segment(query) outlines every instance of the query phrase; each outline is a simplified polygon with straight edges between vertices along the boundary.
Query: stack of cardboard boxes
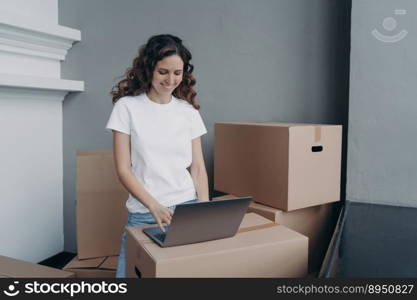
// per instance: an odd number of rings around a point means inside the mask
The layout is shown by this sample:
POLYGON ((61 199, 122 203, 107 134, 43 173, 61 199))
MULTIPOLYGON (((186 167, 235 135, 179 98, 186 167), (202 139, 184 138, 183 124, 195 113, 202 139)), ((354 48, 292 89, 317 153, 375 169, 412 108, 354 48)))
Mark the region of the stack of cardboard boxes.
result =
POLYGON ((117 257, 121 243, 121 235, 126 222, 127 212, 125 206, 125 201, 127 198, 127 193, 119 181, 115 171, 112 151, 108 150, 102 150, 100 151, 79 151, 77 154, 77 204, 76 208, 77 232, 77 256, 64 267, 64 270, 71 271, 79 278, 100 277, 115 277, 117 265, 117 257))
MULTIPOLYGON (((251 212, 244 217, 237 235, 232 238, 167 248, 161 248, 142 233, 143 226, 128 228, 126 253, 127 259, 127 277, 303 277, 307 272, 308 248, 308 238, 290 229, 280 226, 261 216, 251 212), (291 258, 280 253, 295 253, 291 258)), ((114 277, 117 264, 117 258, 127 214, 125 203, 128 194, 121 185, 116 175, 111 151, 82 151, 77 154, 77 245, 78 255, 63 269, 75 273, 75 277, 114 277)))
MULTIPOLYGON (((332 203, 340 200, 341 147, 342 126, 327 125, 268 123, 220 123, 215 125, 214 177, 216 190, 238 196, 253 196, 254 201, 244 219, 237 234, 230 238, 162 249, 144 235, 142 229, 146 226, 127 228, 127 276, 132 277, 304 277, 310 272, 317 271, 325 254, 337 217, 337 206, 332 203)), ((221 198, 229 198, 234 196, 229 195, 221 198)))
MULTIPOLYGON (((340 198, 341 126, 326 125, 269 123, 219 123, 215 125, 214 177, 216 190, 238 196, 253 196, 253 200, 236 236, 229 238, 173 247, 162 248, 149 239, 141 230, 155 225, 132 227, 127 228, 126 255, 126 272, 129 277, 302 277, 319 269, 333 231, 338 212, 336 203, 340 198)), ((115 173, 112 151, 84 151, 77 154, 77 232, 78 256, 64 268, 75 273, 77 277, 98 277, 113 276, 127 214, 125 204, 127 193, 120 184, 115 173), (111 268, 105 264, 111 260, 111 268)))
POLYGON ((290 123, 242 123, 215 123, 214 175, 214 188, 219 191, 230 194, 216 199, 224 199, 236 196, 253 196, 253 201, 249 208, 249 212, 255 212, 277 223, 299 232, 309 238, 309 272, 317 272, 320 267, 332 235, 338 214, 338 203, 333 203, 340 200, 341 155, 342 137, 342 125, 333 125, 290 123))

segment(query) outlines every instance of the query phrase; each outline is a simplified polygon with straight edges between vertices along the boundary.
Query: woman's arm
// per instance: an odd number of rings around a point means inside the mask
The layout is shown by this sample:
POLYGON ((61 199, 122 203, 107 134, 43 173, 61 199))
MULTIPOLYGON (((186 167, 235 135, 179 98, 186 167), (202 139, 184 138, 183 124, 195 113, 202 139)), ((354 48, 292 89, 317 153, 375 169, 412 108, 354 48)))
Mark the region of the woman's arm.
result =
POLYGON ((163 231, 162 223, 170 224, 171 218, 173 212, 156 201, 147 191, 141 183, 136 178, 131 170, 130 147, 130 136, 126 134, 113 130, 113 147, 116 172, 120 181, 127 191, 131 194, 150 210, 162 231, 163 231))
POLYGON ((208 180, 207 173, 204 161, 201 143, 201 138, 199 137, 192 140, 192 162, 190 170, 191 174, 197 194, 198 201, 209 201, 208 180))

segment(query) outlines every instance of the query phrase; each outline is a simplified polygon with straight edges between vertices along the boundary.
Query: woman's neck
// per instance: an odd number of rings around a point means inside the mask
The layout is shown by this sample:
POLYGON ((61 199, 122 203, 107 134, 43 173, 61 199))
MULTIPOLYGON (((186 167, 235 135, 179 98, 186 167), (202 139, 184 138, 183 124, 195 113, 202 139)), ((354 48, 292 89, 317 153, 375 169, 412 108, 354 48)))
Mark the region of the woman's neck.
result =
POLYGON ((160 94, 155 91, 155 90, 151 88, 147 95, 150 100, 159 104, 168 104, 171 100, 172 95, 170 94, 160 94))

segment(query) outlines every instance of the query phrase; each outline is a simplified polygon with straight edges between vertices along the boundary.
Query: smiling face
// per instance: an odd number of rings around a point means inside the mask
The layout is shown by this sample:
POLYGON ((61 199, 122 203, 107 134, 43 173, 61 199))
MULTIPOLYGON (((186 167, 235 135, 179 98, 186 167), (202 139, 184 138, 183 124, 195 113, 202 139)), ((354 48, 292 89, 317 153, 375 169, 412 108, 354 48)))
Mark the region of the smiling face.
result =
POLYGON ((184 64, 180 56, 176 55, 172 55, 161 59, 163 60, 158 61, 153 72, 150 93, 156 95, 162 99, 170 98, 172 94, 176 87, 181 83, 183 76, 183 70, 184 64))

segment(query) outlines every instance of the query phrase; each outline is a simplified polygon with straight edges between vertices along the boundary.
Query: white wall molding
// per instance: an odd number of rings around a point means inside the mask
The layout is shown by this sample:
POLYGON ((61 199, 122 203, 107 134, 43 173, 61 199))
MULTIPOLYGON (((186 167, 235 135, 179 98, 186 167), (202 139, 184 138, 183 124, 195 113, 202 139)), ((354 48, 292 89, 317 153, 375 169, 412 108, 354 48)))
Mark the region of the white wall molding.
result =
POLYGON ((26 17, 0 11, 0 51, 45 58, 62 61, 74 42, 81 41, 81 31, 56 24, 43 23, 25 18, 26 17))
POLYGON ((51 101, 62 102, 65 98, 68 92, 67 91, 53 90, 36 89, 28 88, 22 88, 18 89, 16 88, 0 87, 0 99, 3 100, 17 101, 30 100, 51 101))
POLYGON ((11 74, 0 74, 0 94, 5 88, 8 92, 9 95, 13 89, 15 94, 20 94, 25 95, 27 89, 35 90, 56 91, 63 92, 68 93, 66 92, 84 91, 84 82, 82 81, 68 80, 56 78, 42 77, 31 76, 11 74))
MULTIPOLYGON (((35 60, 49 59, 54 60, 58 64, 63 60, 74 42, 81 40, 81 31, 56 24, 44 23, 29 19, 17 14, 7 13, 0 11, 0 56, 2 51, 20 55, 32 56, 35 60)), ((60 79, 61 78, 31 76, 20 74, 10 74, 0 73, 0 96, 10 99, 21 98, 30 98, 30 92, 35 97, 42 96, 49 97, 54 94, 53 98, 62 101, 68 92, 80 91, 84 91, 84 82, 80 81, 60 79)))

